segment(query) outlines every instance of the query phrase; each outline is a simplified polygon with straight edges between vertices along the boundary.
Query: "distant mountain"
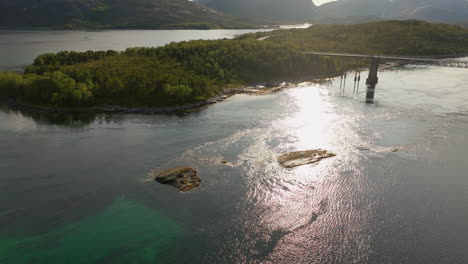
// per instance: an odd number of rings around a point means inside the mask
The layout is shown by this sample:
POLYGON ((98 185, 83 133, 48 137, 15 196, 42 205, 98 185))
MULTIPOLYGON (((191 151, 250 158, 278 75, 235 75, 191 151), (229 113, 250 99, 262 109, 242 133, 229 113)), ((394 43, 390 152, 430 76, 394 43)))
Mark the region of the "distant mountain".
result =
POLYGON ((237 17, 255 19, 263 19, 277 21, 293 21, 297 22, 310 20, 314 15, 316 8, 312 0, 195 0, 209 7, 237 17))
POLYGON ((222 13, 186 0, 0 0, 0 27, 65 27, 76 28, 82 27, 115 28, 185 28, 203 28, 222 27, 227 28, 248 27, 238 23, 232 18, 222 13))
POLYGON ((339 19, 346 17, 379 17, 383 19, 415 19, 424 20, 432 22, 455 22, 465 20, 468 16, 468 0, 339 0, 335 2, 331 2, 320 6, 318 11, 322 17, 335 18, 339 19))

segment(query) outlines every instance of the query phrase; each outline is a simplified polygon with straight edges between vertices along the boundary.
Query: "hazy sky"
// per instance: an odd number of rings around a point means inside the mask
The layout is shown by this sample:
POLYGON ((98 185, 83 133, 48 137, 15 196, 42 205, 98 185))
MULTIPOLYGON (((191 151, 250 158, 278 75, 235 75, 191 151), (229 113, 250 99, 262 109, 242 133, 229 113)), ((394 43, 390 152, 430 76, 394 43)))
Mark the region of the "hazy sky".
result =
POLYGON ((316 5, 320 5, 328 2, 334 1, 336 0, 313 0, 313 1, 316 5))

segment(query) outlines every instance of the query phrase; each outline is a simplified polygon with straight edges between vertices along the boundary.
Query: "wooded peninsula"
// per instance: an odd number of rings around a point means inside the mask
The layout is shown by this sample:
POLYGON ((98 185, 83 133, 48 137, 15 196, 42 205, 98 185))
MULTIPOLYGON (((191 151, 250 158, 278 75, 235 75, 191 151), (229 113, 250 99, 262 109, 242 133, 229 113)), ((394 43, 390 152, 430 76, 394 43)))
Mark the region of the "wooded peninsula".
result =
POLYGON ((409 20, 410 21, 387 21, 353 25, 314 25, 307 29, 280 30, 243 35, 231 40, 201 40, 172 43, 162 47, 143 47, 129 48, 121 52, 114 51, 60 52, 53 54, 44 54, 36 58, 33 64, 26 68, 24 74, 9 72, 0 72, 0 96, 13 99, 24 104, 53 107, 85 107, 101 105, 138 106, 156 107, 161 106, 180 105, 202 101, 217 95, 226 87, 241 86, 246 84, 310 78, 331 77, 363 65, 363 61, 354 59, 342 59, 304 55, 303 51, 342 52, 397 55, 440 55, 468 53, 468 30, 457 26, 409 20))

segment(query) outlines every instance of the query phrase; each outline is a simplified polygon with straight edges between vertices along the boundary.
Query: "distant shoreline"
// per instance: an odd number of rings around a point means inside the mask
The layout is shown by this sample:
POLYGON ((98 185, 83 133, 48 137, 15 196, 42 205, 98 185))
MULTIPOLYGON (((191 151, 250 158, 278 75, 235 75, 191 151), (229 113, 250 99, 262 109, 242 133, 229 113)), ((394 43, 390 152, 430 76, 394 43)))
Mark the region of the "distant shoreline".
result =
POLYGON ((19 102, 12 98, 5 98, 2 100, 10 109, 43 114, 62 114, 85 113, 111 113, 134 114, 146 114, 150 115, 165 114, 185 114, 201 110, 213 104, 224 101, 232 96, 239 94, 243 94, 258 95, 276 92, 293 85, 293 83, 284 83, 286 84, 267 87, 261 85, 253 86, 246 86, 234 88, 226 88, 218 95, 202 101, 188 104, 173 106, 151 107, 129 107, 114 105, 110 105, 86 107, 69 108, 65 107, 57 107, 35 106, 19 102))
MULTIPOLYGON (((257 95, 264 95, 278 92, 284 89, 297 87, 298 84, 306 82, 317 83, 322 83, 340 76, 332 76, 324 78, 316 78, 308 77, 301 80, 277 82, 270 84, 259 84, 247 85, 231 88, 226 88, 219 94, 208 99, 193 103, 171 106, 149 107, 133 107, 114 105, 109 105, 85 107, 57 107, 37 106, 19 102, 13 98, 0 98, 6 105, 9 109, 42 114, 75 114, 79 113, 112 114, 133 114, 156 115, 172 115, 177 114, 182 115, 199 111, 217 103, 222 102, 231 97, 238 94, 257 95)), ((403 65, 398 63, 380 65, 379 69, 382 70, 397 67, 403 65)), ((355 69, 361 71, 367 70, 367 68, 355 69)))
POLYGON ((222 102, 231 97, 238 94, 257 95, 265 95, 281 91, 283 89, 296 87, 299 83, 310 82, 319 83, 336 77, 326 78, 305 81, 277 82, 278 83, 267 85, 248 85, 240 87, 230 88, 226 88, 218 95, 202 101, 188 104, 172 106, 150 107, 130 107, 114 105, 110 105, 86 107, 57 107, 37 106, 19 102, 15 99, 11 98, 0 98, 9 109, 41 114, 75 114, 79 113, 112 114, 133 114, 156 115, 171 115, 178 114, 182 115, 199 111, 206 108, 211 105, 222 102))
MULTIPOLYGON (((284 89, 296 87, 300 83, 309 82, 320 83, 340 76, 332 76, 327 78, 314 78, 308 77, 301 80, 277 82, 270 84, 261 84, 247 85, 231 88, 225 88, 220 94, 199 102, 173 106, 149 107, 131 107, 115 105, 109 105, 86 107, 57 107, 37 106, 19 102, 13 98, 0 98, 6 105, 9 109, 42 114, 75 114, 79 113, 112 114, 133 114, 156 115, 172 115, 177 114, 182 115, 199 111, 217 103, 222 102, 231 97, 238 94, 259 95, 264 95, 274 93, 284 89)), ((384 64, 378 68, 381 70, 397 67, 403 65, 398 63, 384 64)), ((356 71, 364 71, 368 68, 360 68, 356 71)))
POLYGON ((214 28, 208 28, 186 27, 125 27, 86 27, 80 28, 50 27, 10 27, 0 26, 0 30, 19 31, 71 31, 69 32, 78 31, 109 31, 116 30, 114 31, 125 30, 161 30, 222 30, 238 30, 271 29, 278 29, 282 25, 262 25, 260 26, 238 27, 230 27, 222 28, 224 27, 214 28))

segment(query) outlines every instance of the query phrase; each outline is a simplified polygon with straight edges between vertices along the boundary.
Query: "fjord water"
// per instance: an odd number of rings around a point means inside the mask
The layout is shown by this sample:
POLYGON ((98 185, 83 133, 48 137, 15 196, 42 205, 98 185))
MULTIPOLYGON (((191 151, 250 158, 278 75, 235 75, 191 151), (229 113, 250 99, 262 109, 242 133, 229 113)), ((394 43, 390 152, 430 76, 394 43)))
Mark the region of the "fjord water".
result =
POLYGON ((144 47, 159 46, 174 42, 198 39, 213 39, 232 38, 236 36, 251 32, 255 32, 260 30, 114 30, 92 31, 72 31, 50 30, 43 31, 17 30, 0 30, 0 71, 7 70, 18 70, 32 63, 37 56, 46 53, 64 51, 111 50, 124 50, 129 47, 144 47))
POLYGON ((46 116, 16 112, 3 107, 0 113, 0 263, 466 263, 468 259, 468 159, 466 155, 468 146, 468 70, 420 66, 405 66, 381 71, 374 104, 364 104, 365 88, 354 89, 352 78, 348 77, 345 89, 340 89, 340 78, 321 84, 306 83, 269 95, 257 96, 237 95, 223 102, 184 116, 121 115, 46 116), (174 166, 192 166, 198 168, 202 182, 201 188, 185 193, 148 179, 150 172, 174 166), (314 165, 285 170, 275 159, 284 152, 324 147, 338 155, 314 165))
POLYGON ((349 77, 345 89, 340 89, 340 79, 324 84, 305 84, 270 95, 260 96, 238 95, 201 111, 184 116, 125 115, 56 118, 28 115, 4 109, 0 117, 0 263, 330 263, 465 263, 468 259, 468 195, 468 160, 466 156, 468 120, 468 71, 463 69, 407 66, 381 72, 375 104, 365 104, 362 83, 359 91, 353 93, 353 84, 349 77), (147 179, 152 169, 161 169, 174 166, 195 166, 203 179, 201 188, 185 193, 147 179), (283 152, 324 147, 336 153, 337 157, 313 165, 290 169, 281 168, 275 160, 283 152))

